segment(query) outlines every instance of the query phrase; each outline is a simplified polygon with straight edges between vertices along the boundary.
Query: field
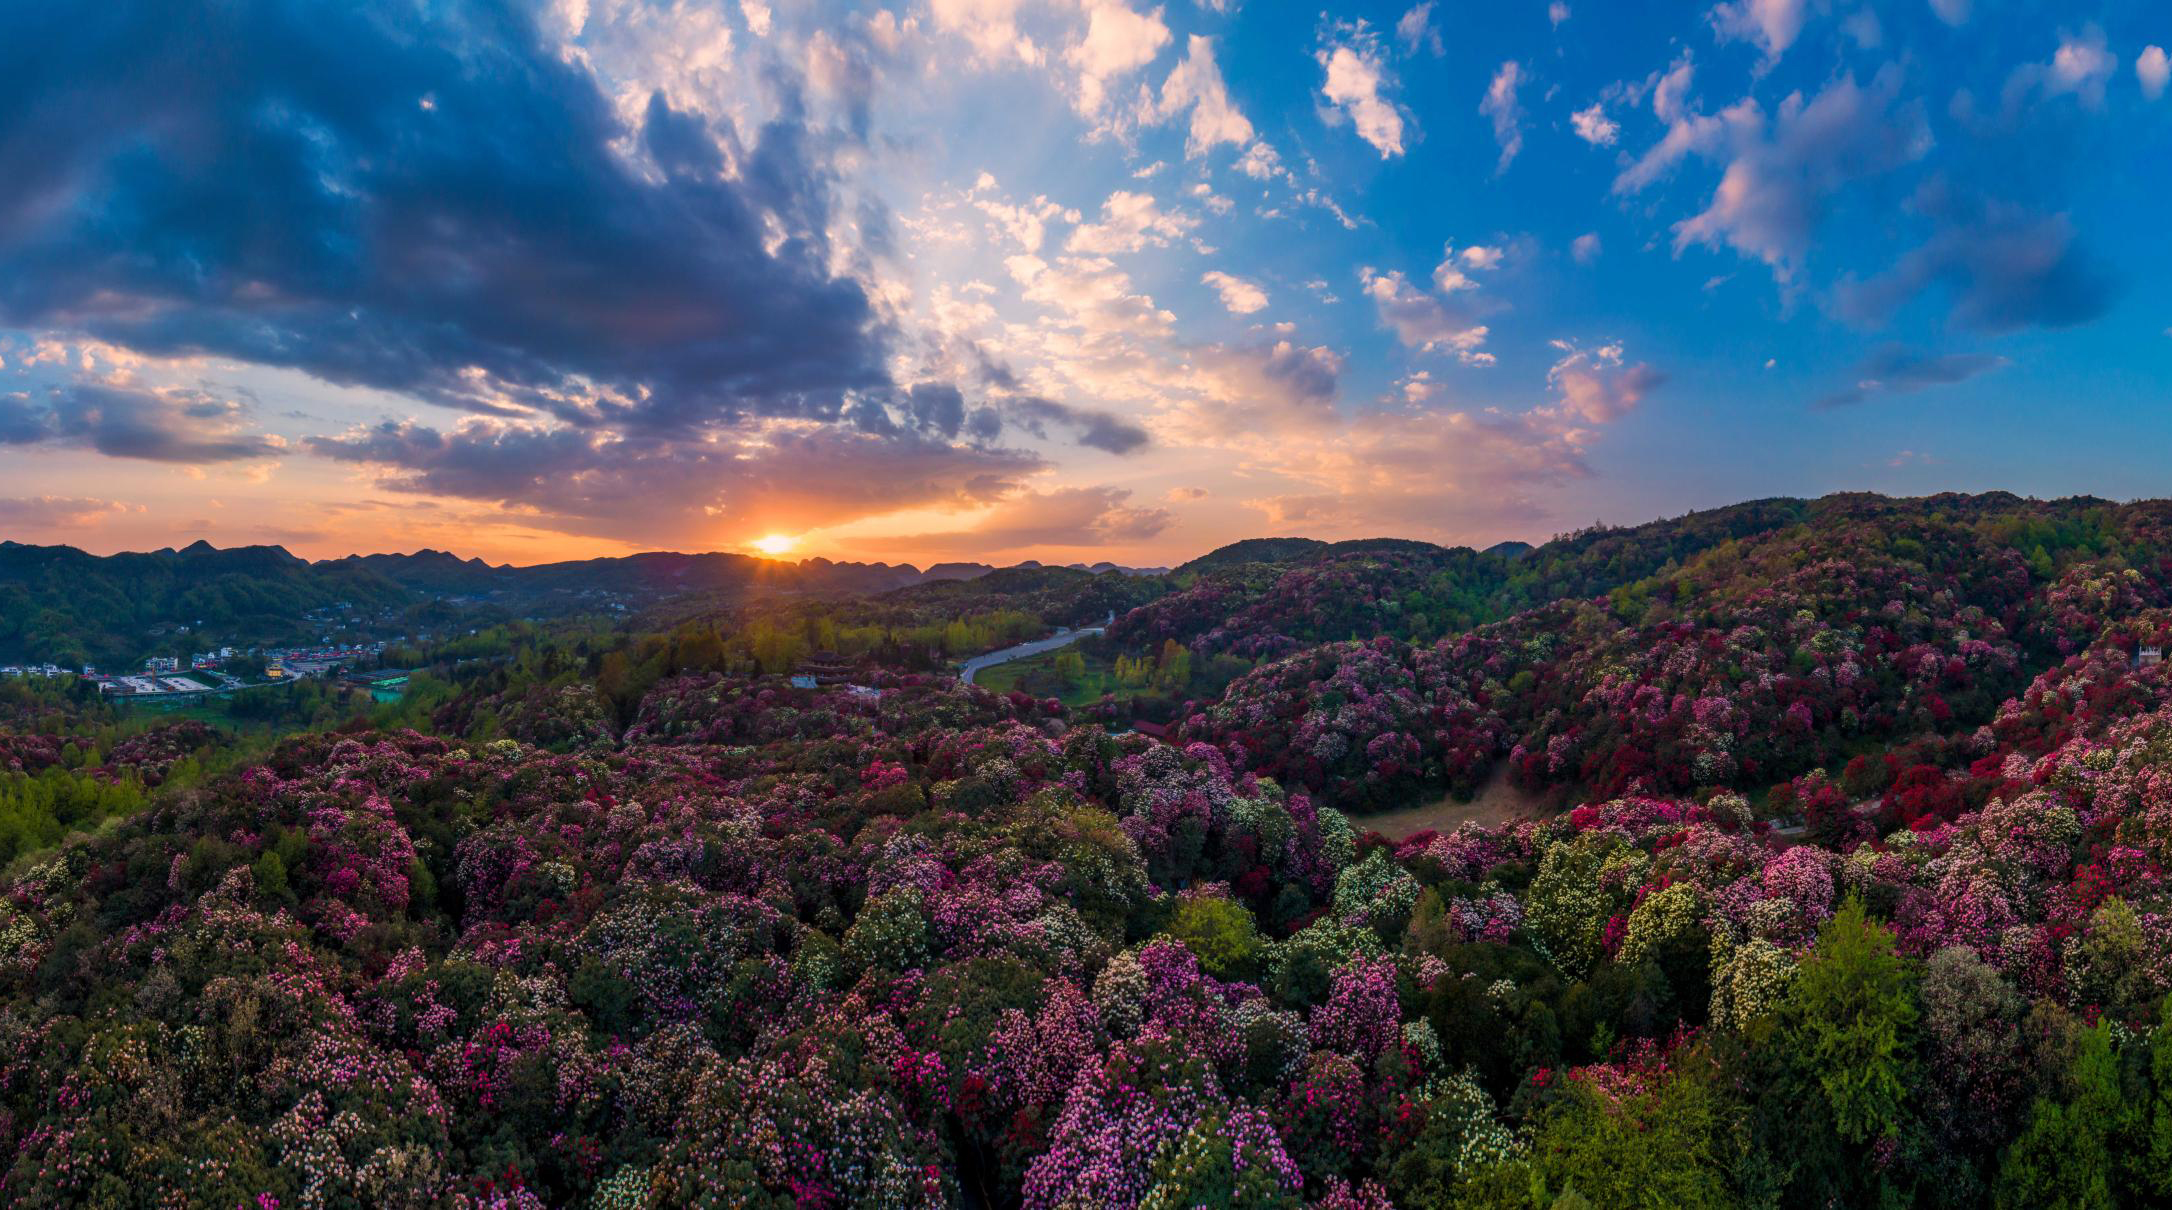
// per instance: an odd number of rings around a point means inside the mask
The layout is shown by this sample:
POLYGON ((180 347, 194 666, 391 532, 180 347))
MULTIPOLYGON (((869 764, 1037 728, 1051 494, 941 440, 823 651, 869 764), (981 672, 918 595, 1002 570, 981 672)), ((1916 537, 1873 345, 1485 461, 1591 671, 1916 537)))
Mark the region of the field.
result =
POLYGON ((1082 653, 1086 672, 1082 679, 1066 683, 1056 672, 1056 659, 1068 648, 990 667, 976 674, 976 683, 998 693, 1021 691, 1040 697, 1053 697, 1070 707, 1092 703, 1118 688, 1111 663, 1103 657, 1082 653))

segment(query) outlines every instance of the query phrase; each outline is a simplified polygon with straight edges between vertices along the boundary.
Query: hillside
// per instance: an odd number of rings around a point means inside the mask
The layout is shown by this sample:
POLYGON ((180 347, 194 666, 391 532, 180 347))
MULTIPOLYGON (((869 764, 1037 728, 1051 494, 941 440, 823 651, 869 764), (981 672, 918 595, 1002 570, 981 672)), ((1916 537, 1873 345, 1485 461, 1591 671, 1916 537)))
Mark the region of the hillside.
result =
POLYGON ((0 1184, 17 1204, 127 1204, 152 1187, 202 1205, 683 1206, 1277 1208, 2161 1204, 2172 1191, 2151 1149, 2172 1120, 2172 662, 2172 505, 1990 496, 1762 502, 1505 553, 1390 542, 1336 544, 1162 577, 1025 566, 861 596, 769 598, 646 633, 511 627, 428 652, 406 702, 327 704, 354 712, 235 760, 232 739, 195 723, 128 732, 57 690, 15 689, 0 722, 0 827, 17 852, 0 912, 0 1184), (1110 609, 1124 622, 1094 658, 1171 648, 1248 668, 1160 739, 1048 699, 898 666, 900 627, 975 640, 1110 609), (1485 785, 1540 808, 1388 839, 1370 813, 1485 785), (868 630, 852 683, 794 687, 764 653, 868 630))

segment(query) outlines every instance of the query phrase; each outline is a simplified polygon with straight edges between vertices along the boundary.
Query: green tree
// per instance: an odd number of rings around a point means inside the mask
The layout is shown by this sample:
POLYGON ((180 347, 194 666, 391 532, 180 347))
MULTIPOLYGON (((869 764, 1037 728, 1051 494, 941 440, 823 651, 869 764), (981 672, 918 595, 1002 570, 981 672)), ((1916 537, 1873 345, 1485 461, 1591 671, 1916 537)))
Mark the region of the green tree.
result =
POLYGON ((1918 1010, 1914 964, 1895 952, 1893 933, 1869 918, 1861 901, 1852 897, 1820 931, 1817 944, 1798 968, 1781 1009, 1783 1043, 1821 1094, 1838 1137, 1855 1145, 1898 1134, 1910 1085, 1909 1063, 1918 1010))
POLYGON ((2127 1153, 2123 1138, 2136 1124, 2137 1115, 2122 1095, 2118 1064, 2108 1022, 2082 1032, 2062 1092, 2038 1098, 2024 1131, 2007 1151, 1999 1173, 1996 1204, 2016 1210, 2107 1210, 2124 1202, 2118 1195, 2120 1156, 2127 1153))
POLYGON ((1263 941, 1250 911, 1240 903, 1222 898, 1193 898, 1182 903, 1171 918, 1167 932, 1195 954, 1206 971, 1218 978, 1246 977, 1255 967, 1263 945, 1263 941))
POLYGON ((1724 1178, 1729 1114, 1712 1083, 1713 1065, 1706 1055, 1676 1055, 1638 1082, 1613 1090, 1583 1079, 1570 1080, 1564 1095, 1541 1112, 1533 1137, 1531 1160, 1535 1185, 1541 1182, 1549 1195, 1540 1205, 1559 1204, 1550 1199, 1574 1194, 1594 1207, 1726 1207, 1736 1204, 1724 1178))

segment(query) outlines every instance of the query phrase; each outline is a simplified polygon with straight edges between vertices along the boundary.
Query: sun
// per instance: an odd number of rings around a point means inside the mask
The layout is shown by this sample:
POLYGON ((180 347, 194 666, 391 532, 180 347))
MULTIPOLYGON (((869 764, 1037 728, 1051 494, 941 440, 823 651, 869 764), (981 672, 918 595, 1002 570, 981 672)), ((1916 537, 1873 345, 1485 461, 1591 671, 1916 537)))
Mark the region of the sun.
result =
POLYGON ((780 534, 768 534, 751 542, 753 548, 767 555, 779 555, 788 552, 797 545, 798 540, 795 536, 780 534))

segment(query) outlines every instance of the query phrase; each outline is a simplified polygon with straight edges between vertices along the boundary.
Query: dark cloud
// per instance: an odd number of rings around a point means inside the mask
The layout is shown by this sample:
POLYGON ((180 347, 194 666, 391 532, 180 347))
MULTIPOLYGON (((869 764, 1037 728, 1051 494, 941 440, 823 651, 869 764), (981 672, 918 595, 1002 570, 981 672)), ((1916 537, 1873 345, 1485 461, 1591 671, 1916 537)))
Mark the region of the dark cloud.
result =
POLYGON ((836 418, 850 390, 886 386, 881 332, 861 287, 829 271, 829 171, 791 114, 743 137, 652 99, 636 136, 653 168, 629 166, 611 144, 628 133, 588 72, 541 43, 526 4, 465 0, 429 6, 326 5, 253 0, 211 5, 122 0, 94 6, 0 5, 0 323, 86 333, 148 354, 217 354, 484 411, 537 406, 570 421, 680 433, 749 415, 836 418))
POLYGON ((1913 206, 1933 223, 1933 234, 1885 273, 1863 282, 1843 282, 1837 294, 1841 314, 1858 323, 1883 324, 1916 296, 1940 288, 1951 298, 1952 316, 1962 326, 1979 331, 2002 332, 2032 326, 2063 328, 2091 321, 2108 311, 2119 289, 2112 272, 2083 249, 2064 214, 2042 215, 2012 204, 1970 196, 1942 182, 1934 182, 1919 193, 1913 206))
POLYGON ((958 435, 965 421, 965 405, 962 393, 952 384, 931 382, 912 385, 906 396, 908 410, 916 427, 952 438, 958 435))
POLYGON ((1007 405, 1011 418, 1020 428, 1045 439, 1050 424, 1073 428, 1078 444, 1118 455, 1125 455, 1144 449, 1150 442, 1150 436, 1143 427, 1110 413, 1074 407, 1041 397, 1029 396, 1010 401, 1007 405))
POLYGON ((514 518, 561 532, 676 542, 711 541, 718 528, 756 524, 813 527, 910 506, 970 507, 1013 493, 1023 477, 1046 467, 1028 453, 959 445, 909 433, 879 434, 826 425, 793 425, 757 436, 696 442, 476 420, 449 433, 413 423, 388 423, 306 442, 311 452, 327 458, 379 467, 387 490, 458 498, 501 506, 514 518))
POLYGON ((51 435, 48 412, 33 405, 27 393, 16 392, 0 396, 0 445, 16 445, 33 443, 44 440, 51 435))
POLYGON ((1932 387, 1955 384, 2009 364, 2006 358, 1987 354, 1937 354, 1914 350, 1900 344, 1887 344, 1876 350, 1855 369, 1853 385, 1818 400, 1817 408, 1831 408, 1861 403, 1875 395, 1912 393, 1932 387))
POLYGON ((219 463, 280 456, 283 448, 272 439, 242 430, 246 410, 241 404, 197 390, 173 389, 156 391, 125 384, 79 383, 50 389, 43 404, 26 395, 0 396, 0 443, 21 445, 47 443, 87 447, 109 456, 172 463, 219 463))

